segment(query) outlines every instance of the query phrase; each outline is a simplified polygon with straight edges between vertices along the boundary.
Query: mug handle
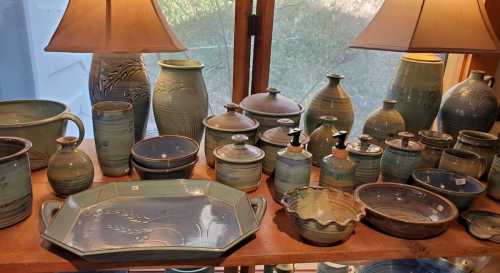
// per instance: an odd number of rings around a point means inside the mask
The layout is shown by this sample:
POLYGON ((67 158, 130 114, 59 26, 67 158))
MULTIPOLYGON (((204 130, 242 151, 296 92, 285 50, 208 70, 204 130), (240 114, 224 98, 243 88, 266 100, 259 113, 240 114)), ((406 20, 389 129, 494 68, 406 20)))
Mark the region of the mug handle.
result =
POLYGON ((267 201, 265 198, 261 197, 254 197, 254 198, 250 200, 250 202, 254 210, 255 214, 257 220, 259 225, 260 225, 265 214, 267 206, 267 201))
POLYGON ((78 128, 79 132, 78 140, 76 146, 79 146, 83 140, 85 135, 85 132, 84 125, 80 118, 73 114, 69 112, 63 112, 59 117, 60 120, 69 120, 75 123, 78 128))

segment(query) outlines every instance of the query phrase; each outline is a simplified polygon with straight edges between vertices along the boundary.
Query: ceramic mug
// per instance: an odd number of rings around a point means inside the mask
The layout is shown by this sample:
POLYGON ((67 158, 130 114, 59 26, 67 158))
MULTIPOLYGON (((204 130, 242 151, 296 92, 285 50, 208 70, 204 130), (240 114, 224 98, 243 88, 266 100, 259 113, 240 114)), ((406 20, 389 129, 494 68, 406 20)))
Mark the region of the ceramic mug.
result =
POLYGON ((445 149, 442 154, 439 164, 439 168, 455 172, 466 176, 470 176, 476 178, 480 178, 486 170, 487 165, 487 161, 483 158, 477 154, 472 152, 458 149, 445 149))

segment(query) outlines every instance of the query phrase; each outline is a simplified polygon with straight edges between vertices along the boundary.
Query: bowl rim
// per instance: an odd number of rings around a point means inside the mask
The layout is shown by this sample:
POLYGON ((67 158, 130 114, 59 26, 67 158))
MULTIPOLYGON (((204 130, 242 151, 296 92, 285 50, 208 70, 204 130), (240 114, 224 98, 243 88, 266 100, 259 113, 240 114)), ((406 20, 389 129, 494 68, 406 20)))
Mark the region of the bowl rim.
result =
POLYGON ((440 225, 449 223, 458 218, 459 214, 457 207, 450 201, 444 197, 440 195, 429 190, 425 189, 415 186, 405 184, 379 181, 381 182, 377 182, 364 184, 355 189, 354 194, 354 198, 360 202, 364 204, 366 210, 370 212, 383 217, 394 221, 403 223, 408 224, 419 224, 429 226, 440 225), (452 212, 447 218, 439 219, 441 220, 433 222, 415 221, 410 221, 387 215, 373 208, 364 202, 360 197, 360 192, 363 190, 378 186, 382 186, 380 185, 396 188, 406 188, 410 190, 422 191, 427 194, 435 197, 441 200, 451 208, 452 212))
POLYGON ((17 122, 13 124, 0 123, 0 128, 16 128, 30 126, 40 125, 49 123, 54 121, 61 120, 60 116, 69 111, 69 107, 65 104, 57 101, 40 99, 28 99, 24 100, 8 100, 0 102, 0 106, 5 105, 14 104, 33 103, 54 104, 62 107, 63 109, 62 111, 56 114, 46 118, 40 119, 35 120, 27 122, 17 122))
POLYGON ((168 162, 181 160, 189 158, 194 156, 198 154, 200 147, 197 141, 185 136, 177 135, 163 135, 154 137, 145 138, 137 142, 132 146, 131 151, 132 159, 138 159, 142 161, 159 162, 168 162), (148 142, 154 141, 163 138, 176 138, 186 140, 194 144, 196 148, 194 151, 185 155, 175 157, 171 157, 167 159, 153 158, 138 154, 136 151, 136 148, 148 142))
POLYGON ((18 157, 29 152, 29 151, 32 147, 32 142, 29 140, 22 138, 18 137, 6 136, 0 136, 0 142, 6 142, 18 144, 24 147, 22 147, 17 151, 9 154, 2 157, 0 157, 0 163, 8 161, 18 157))
POLYGON ((486 187, 480 181, 473 177, 461 175, 455 172, 437 168, 430 168, 426 169, 418 169, 413 172, 412 175, 413 180, 418 184, 439 192, 449 194, 461 196, 473 196, 481 194, 486 191, 486 187), (466 179, 466 183, 470 183, 468 182, 474 183, 479 186, 480 190, 472 192, 461 192, 444 189, 440 188, 428 183, 426 183, 417 178, 416 175, 419 172, 426 172, 428 171, 437 172, 451 174, 457 177, 461 177, 466 179))
POLYGON ((132 168, 133 167, 143 172, 154 173, 162 174, 169 173, 182 170, 190 167, 196 165, 199 160, 197 156, 196 160, 193 161, 189 163, 174 168, 160 169, 153 169, 145 167, 136 162, 134 159, 131 159, 132 168))

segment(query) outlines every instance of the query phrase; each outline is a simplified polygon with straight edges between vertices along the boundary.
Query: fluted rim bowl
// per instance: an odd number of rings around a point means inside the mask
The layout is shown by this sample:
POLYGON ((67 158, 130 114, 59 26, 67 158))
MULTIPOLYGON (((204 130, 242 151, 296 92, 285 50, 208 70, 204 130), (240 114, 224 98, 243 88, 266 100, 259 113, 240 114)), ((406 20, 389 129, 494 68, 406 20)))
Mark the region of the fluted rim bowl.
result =
POLYGON ((454 172, 442 169, 420 169, 413 172, 412 177, 417 186, 421 186, 429 190, 442 194, 453 195, 459 197, 472 197, 477 196, 485 192, 486 188, 479 180, 469 176, 464 176, 454 172))

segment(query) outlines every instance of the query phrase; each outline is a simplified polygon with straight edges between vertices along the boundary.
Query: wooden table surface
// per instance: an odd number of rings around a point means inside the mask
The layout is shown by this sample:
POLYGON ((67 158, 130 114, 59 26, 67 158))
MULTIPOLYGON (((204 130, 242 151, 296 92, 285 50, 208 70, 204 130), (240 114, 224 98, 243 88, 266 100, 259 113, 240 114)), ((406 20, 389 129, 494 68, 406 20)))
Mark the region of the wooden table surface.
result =
MULTIPOLYGON (((500 244, 478 240, 470 236, 460 224, 455 223, 443 234, 435 238, 426 240, 405 240, 390 236, 372 229, 363 224, 358 225, 355 232, 349 240, 342 244, 330 247, 318 247, 309 245, 301 241, 293 224, 278 204, 272 200, 267 183, 267 177, 263 177, 262 186, 250 196, 264 196, 268 201, 268 209, 256 237, 250 240, 245 244, 238 246, 224 257, 216 260, 178 261, 174 264, 169 262, 102 264, 89 263, 61 249, 49 245, 40 238, 40 227, 39 210, 43 200, 56 199, 48 184, 45 170, 33 172, 33 191, 34 199, 32 215, 25 221, 0 231, 0 272, 12 273, 21 272, 53 272, 121 268, 158 268, 176 265, 200 265, 243 266, 290 263, 333 261, 339 262, 407 258, 474 256, 500 256, 500 244)), ((136 176, 116 178, 103 177, 96 161, 93 141, 87 140, 79 147, 93 158, 95 169, 95 181, 94 186, 111 181, 138 180, 136 176)), ((206 166, 200 150, 200 161, 195 169, 193 178, 214 180, 214 171, 206 166)), ((500 212, 500 205, 487 197, 483 197, 475 203, 475 208, 500 212)), ((317 181, 319 171, 315 167, 311 181, 317 181)))

